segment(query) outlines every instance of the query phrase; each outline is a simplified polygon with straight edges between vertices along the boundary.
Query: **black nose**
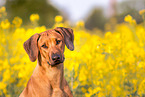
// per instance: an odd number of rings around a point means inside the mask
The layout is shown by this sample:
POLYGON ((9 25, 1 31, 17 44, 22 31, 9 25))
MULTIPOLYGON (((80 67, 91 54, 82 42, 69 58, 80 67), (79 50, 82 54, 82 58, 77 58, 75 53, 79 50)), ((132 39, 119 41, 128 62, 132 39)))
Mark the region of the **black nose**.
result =
POLYGON ((52 56, 52 60, 55 61, 60 61, 60 55, 58 54, 53 54, 52 56))

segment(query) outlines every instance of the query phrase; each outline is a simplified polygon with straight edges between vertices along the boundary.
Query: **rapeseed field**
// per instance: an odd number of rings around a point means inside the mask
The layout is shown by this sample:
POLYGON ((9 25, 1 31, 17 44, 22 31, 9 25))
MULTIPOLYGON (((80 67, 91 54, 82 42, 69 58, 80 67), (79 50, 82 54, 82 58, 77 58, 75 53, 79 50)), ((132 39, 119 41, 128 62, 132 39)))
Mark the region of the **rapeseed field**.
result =
POLYGON ((0 97, 18 97, 26 85, 37 63, 38 62, 31 62, 23 47, 23 43, 31 36, 36 33, 40 33, 47 30, 52 29, 56 27, 70 27, 74 30, 74 40, 75 50, 71 51, 66 48, 65 51, 65 58, 64 67, 65 77, 68 82, 71 89, 73 93, 74 97, 141 97, 145 96, 145 10, 138 11, 144 20, 144 22, 140 24, 137 24, 135 19, 132 16, 128 15, 124 18, 124 23, 116 24, 113 31, 109 31, 104 34, 99 30, 95 30, 91 31, 85 29, 85 23, 82 21, 76 22, 78 23, 74 26, 72 28, 67 21, 63 22, 63 16, 58 16, 54 17, 55 23, 52 28, 37 25, 40 18, 38 14, 33 14, 29 17, 31 24, 22 26, 23 20, 19 17, 16 16, 11 23, 6 17, 7 15, 5 7, 1 7, 0 10, 0 97))

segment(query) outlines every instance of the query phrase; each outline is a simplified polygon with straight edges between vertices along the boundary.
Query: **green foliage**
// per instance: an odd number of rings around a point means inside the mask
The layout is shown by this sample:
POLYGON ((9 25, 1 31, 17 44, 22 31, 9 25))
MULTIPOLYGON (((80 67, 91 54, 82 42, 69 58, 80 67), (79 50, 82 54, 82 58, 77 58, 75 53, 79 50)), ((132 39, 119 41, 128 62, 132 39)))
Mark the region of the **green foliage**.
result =
POLYGON ((96 9, 92 11, 91 15, 87 18, 86 23, 86 25, 85 25, 87 29, 90 29, 91 30, 95 28, 98 28, 102 30, 104 29, 104 26, 106 22, 106 19, 103 14, 103 10, 101 9, 96 9))
POLYGON ((51 27, 54 23, 53 17, 59 14, 58 10, 51 5, 49 4, 47 0, 7 0, 6 5, 7 12, 8 14, 8 18, 10 21, 16 16, 18 16, 23 19, 23 24, 28 24, 29 22, 29 17, 32 13, 36 13, 40 15, 39 25, 43 25, 51 27))

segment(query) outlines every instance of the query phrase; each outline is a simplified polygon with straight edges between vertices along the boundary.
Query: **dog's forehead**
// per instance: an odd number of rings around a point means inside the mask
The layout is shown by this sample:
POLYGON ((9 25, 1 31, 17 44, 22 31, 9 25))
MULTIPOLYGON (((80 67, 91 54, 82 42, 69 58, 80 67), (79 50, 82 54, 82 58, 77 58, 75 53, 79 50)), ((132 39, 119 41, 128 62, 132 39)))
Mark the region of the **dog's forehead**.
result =
POLYGON ((45 41, 46 41, 52 38, 57 38, 62 39, 63 38, 61 34, 52 29, 53 30, 48 30, 44 32, 40 33, 40 36, 39 41, 42 41, 40 42, 45 41))
POLYGON ((40 33, 41 37, 46 38, 61 38, 62 35, 54 30, 47 30, 47 31, 40 33))

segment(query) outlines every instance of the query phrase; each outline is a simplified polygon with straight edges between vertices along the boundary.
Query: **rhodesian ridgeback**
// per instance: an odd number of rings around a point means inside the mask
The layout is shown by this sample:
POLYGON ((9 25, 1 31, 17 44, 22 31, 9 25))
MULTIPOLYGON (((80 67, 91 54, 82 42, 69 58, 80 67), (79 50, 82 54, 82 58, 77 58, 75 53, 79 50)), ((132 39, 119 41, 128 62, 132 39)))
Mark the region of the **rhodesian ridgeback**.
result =
POLYGON ((68 84, 64 77, 64 69, 63 65, 64 59, 64 52, 65 44, 69 50, 74 50, 74 46, 73 43, 74 39, 73 30, 69 28, 57 27, 57 28, 43 32, 39 34, 37 34, 37 33, 30 37, 23 45, 25 50, 29 56, 30 59, 33 63, 37 58, 37 65, 29 81, 28 82, 26 87, 20 95, 20 97, 73 97, 73 96, 70 89, 68 84))

